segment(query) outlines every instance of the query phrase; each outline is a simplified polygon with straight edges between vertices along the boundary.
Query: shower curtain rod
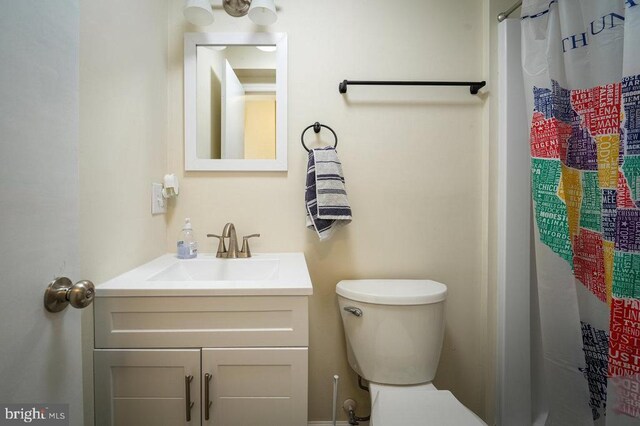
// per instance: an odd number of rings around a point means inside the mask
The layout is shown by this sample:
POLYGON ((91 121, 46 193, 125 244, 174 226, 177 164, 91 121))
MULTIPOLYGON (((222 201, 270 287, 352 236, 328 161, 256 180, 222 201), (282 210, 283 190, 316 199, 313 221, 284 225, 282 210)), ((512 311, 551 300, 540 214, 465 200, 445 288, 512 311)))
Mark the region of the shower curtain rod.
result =
POLYGON ((403 86, 469 86, 471 94, 477 94, 480 88, 485 87, 486 81, 470 82, 435 81, 363 81, 343 80, 339 85, 339 92, 343 94, 347 92, 347 85, 380 85, 403 86))
POLYGON ((497 19, 500 23, 501 22, 507 18, 508 18, 511 13, 512 13, 522 5, 522 1, 518 1, 508 9, 506 11, 502 12, 497 15, 497 19))

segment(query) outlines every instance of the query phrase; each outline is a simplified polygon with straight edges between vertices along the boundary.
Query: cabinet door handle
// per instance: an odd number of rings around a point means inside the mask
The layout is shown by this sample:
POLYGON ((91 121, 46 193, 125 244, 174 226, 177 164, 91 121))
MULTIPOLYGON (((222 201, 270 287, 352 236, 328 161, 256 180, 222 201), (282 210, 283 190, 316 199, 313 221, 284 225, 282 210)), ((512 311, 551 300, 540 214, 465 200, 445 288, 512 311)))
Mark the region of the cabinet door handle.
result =
POLYGON ((205 420, 209 420, 210 416, 210 408, 212 404, 212 401, 210 401, 210 383, 212 379, 212 375, 210 373, 206 373, 204 377, 205 381, 205 398, 204 396, 205 402, 205 420))
POLYGON ((185 401, 186 417, 186 421, 189 422, 191 421, 191 411, 194 405, 194 402, 191 402, 191 383, 193 380, 193 375, 186 375, 185 378, 185 401))

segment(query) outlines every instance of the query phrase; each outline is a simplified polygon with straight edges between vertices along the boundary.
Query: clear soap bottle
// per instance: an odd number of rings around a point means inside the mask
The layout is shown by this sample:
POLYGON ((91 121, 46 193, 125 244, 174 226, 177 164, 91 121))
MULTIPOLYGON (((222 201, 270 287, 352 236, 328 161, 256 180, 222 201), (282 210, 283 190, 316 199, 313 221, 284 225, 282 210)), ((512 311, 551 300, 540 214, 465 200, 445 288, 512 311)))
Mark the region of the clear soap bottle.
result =
POLYGON ((191 223, 190 218, 186 218, 179 238, 177 242, 177 257, 181 259, 189 259, 197 257, 197 253, 198 247, 194 237, 191 223))

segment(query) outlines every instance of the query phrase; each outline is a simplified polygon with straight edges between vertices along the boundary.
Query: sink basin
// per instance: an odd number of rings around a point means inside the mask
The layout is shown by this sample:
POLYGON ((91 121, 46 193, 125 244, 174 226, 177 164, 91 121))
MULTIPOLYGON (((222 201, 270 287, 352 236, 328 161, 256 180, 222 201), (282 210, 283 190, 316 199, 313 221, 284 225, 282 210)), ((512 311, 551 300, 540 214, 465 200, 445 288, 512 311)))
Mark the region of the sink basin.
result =
POLYGON ((309 295, 314 293, 303 253, 279 253, 255 254, 249 259, 219 259, 213 254, 200 254, 194 259, 179 259, 173 254, 166 254, 106 282, 96 286, 96 297, 200 296, 281 295, 309 295))
POLYGON ((274 280, 278 278, 279 264, 279 259, 263 259, 259 258, 239 259, 227 259, 209 258, 197 259, 180 260, 164 269, 158 273, 148 278, 148 281, 250 281, 274 280))

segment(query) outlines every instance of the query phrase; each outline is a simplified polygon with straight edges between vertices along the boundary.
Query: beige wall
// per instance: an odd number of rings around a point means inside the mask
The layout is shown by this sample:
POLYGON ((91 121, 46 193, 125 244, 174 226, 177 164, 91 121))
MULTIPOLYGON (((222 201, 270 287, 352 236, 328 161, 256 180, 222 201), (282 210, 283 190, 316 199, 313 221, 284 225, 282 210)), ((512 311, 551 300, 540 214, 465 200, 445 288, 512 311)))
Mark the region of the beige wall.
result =
MULTIPOLYGON (((396 88, 352 87, 346 96, 338 94, 337 85, 343 79, 396 79, 473 80, 484 78, 490 67, 482 52, 487 48, 487 2, 477 1, 414 0, 402 5, 385 0, 321 1, 278 0, 279 19, 268 31, 289 33, 289 172, 280 173, 183 172, 183 33, 200 30, 186 23, 182 15, 182 0, 169 0, 168 172, 176 172, 181 179, 181 192, 174 209, 169 210, 166 250, 172 251, 184 217, 191 217, 202 251, 214 251, 214 242, 206 240, 205 233, 220 231, 225 223, 232 220, 241 235, 260 231, 262 237, 252 243, 255 252, 304 251, 315 289, 310 301, 310 369, 309 420, 330 420, 332 375, 340 374, 340 401, 351 396, 360 402, 362 415, 367 413, 368 396, 357 388, 355 375, 347 365, 342 327, 336 305, 335 286, 340 279, 371 278, 431 278, 449 285, 445 342, 435 385, 452 391, 465 404, 485 418, 493 418, 491 365, 489 355, 491 327, 487 310, 492 296, 487 283, 488 258, 488 180, 489 136, 484 96, 470 96, 465 88, 396 88), (298 140, 302 129, 317 120, 335 129, 355 220, 328 242, 320 243, 314 233, 305 229, 303 201, 306 155, 298 140)), ((201 30, 227 32, 253 31, 256 27, 246 18, 234 19, 215 9, 215 23, 201 30)), ((331 136, 322 131, 322 138, 332 143, 331 136)), ((315 138, 308 133, 308 146, 315 138)))
POLYGON ((271 95, 250 95, 245 97, 245 123, 244 158, 249 159, 275 159, 276 154, 275 150, 276 144, 276 105, 275 96, 271 95))
MULTIPOLYGON (((81 277, 99 283, 141 264, 165 252, 166 236, 166 217, 150 215, 150 188, 152 182, 160 182, 166 170, 167 118, 167 1, 137 0, 88 1, 82 0, 80 4, 80 224, 81 277)), ((83 356, 85 424, 93 423, 93 391, 92 370, 93 328, 91 307, 83 311, 83 356)))

